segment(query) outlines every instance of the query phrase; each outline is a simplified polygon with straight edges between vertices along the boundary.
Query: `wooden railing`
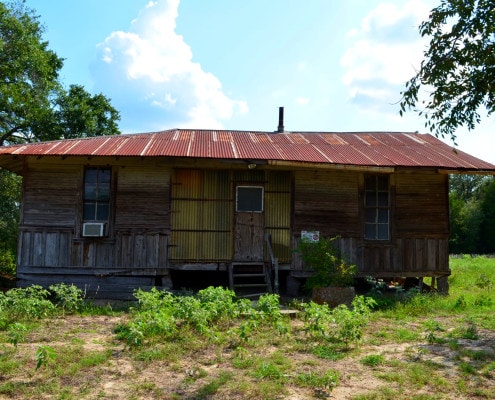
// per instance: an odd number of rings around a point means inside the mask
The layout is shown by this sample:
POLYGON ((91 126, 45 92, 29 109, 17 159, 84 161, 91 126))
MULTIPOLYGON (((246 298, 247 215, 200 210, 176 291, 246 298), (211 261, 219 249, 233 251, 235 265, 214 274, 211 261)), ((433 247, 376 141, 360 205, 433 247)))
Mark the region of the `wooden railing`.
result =
POLYGON ((265 239, 267 244, 267 248, 270 259, 270 264, 271 268, 269 269, 273 270, 274 274, 274 291, 277 295, 279 292, 279 279, 278 274, 279 270, 278 265, 278 259, 274 255, 272 246, 271 241, 271 236, 268 232, 265 236, 265 239))

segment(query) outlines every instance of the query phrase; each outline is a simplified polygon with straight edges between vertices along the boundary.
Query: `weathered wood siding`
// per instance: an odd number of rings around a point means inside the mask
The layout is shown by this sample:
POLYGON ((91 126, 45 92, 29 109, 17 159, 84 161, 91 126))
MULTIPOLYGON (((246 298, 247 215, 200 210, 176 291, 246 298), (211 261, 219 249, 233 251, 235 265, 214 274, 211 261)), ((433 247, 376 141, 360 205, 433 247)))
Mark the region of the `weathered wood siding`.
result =
POLYGON ((60 165, 54 164, 37 163, 34 165, 28 165, 23 181, 23 195, 21 219, 20 223, 25 226, 42 227, 74 227, 76 223, 77 207, 80 202, 80 197, 81 184, 83 177, 83 170, 81 165, 68 164, 63 166, 63 170, 60 165))
POLYGON ((338 171, 306 170, 295 172, 294 204, 294 233, 299 233, 303 230, 319 230, 323 236, 341 235, 347 237, 359 237, 362 233, 362 228, 359 223, 358 184, 359 175, 354 172, 338 171))
POLYGON ((170 169, 166 165, 143 163, 136 165, 128 165, 116 168, 117 189, 115 195, 115 231, 131 230, 136 231, 152 231, 162 233, 167 233, 170 226, 170 169))
POLYGON ((437 238, 444 238, 448 236, 449 232, 448 199, 448 175, 437 174, 430 172, 416 173, 397 173, 394 178, 395 180, 395 219, 394 224, 396 236, 400 238, 424 238, 428 237, 437 238))
MULTIPOLYGON (((338 243, 342 253, 350 262, 357 265, 361 276, 444 276, 450 273, 448 263, 448 191, 447 176, 428 171, 416 172, 406 171, 393 174, 390 178, 391 213, 390 218, 391 239, 387 241, 364 241, 364 221, 362 213, 364 174, 359 172, 304 171, 296 173, 295 188, 294 232, 293 247, 297 245, 301 230, 319 230, 321 235, 329 237, 340 236, 338 243)), ((294 257, 292 265, 296 275, 305 273, 300 258, 294 257)))
POLYGON ((74 283, 88 290, 90 294, 106 298, 128 298, 134 287, 150 287, 157 282, 158 277, 168 275, 168 240, 170 224, 170 167, 153 160, 128 160, 124 163, 117 160, 99 159, 69 159, 58 163, 33 159, 26 165, 27 171, 24 177, 23 201, 18 250, 18 277, 20 286, 36 283, 52 283, 59 282, 74 283), (82 226, 82 184, 85 165, 111 165, 113 170, 112 177, 112 204, 108 238, 85 238, 81 236, 82 226))
POLYGON ((435 171, 403 169, 390 175, 391 214, 390 219, 390 241, 364 241, 363 192, 364 172, 347 170, 302 169, 291 171, 262 166, 249 170, 243 165, 226 166, 219 161, 179 160, 126 158, 43 158, 29 157, 25 165, 22 213, 20 228, 18 261, 21 284, 64 280, 99 288, 108 279, 110 290, 117 294, 119 278, 124 291, 133 284, 146 286, 158 283, 162 277, 166 277, 171 264, 197 263, 197 267, 231 262, 234 254, 235 185, 264 186, 263 231, 270 234, 275 255, 281 264, 288 263, 295 272, 302 270, 302 263, 292 253, 302 230, 319 230, 323 236, 340 236, 339 246, 350 262, 355 263, 362 275, 385 276, 442 276, 448 274, 448 177, 435 171), (112 166, 112 201, 108 238, 82 238, 82 185, 85 166, 112 166))

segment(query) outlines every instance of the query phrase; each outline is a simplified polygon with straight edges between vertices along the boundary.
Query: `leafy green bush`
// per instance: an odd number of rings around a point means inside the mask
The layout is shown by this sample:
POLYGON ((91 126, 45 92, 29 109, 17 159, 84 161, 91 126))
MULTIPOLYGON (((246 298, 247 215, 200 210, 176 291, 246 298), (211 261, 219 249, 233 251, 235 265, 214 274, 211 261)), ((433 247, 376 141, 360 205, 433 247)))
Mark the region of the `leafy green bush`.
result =
POLYGON ((256 304, 255 308, 260 314, 262 318, 266 318, 272 320, 279 320, 282 316, 280 308, 280 299, 279 295, 275 294, 265 294, 261 296, 256 304))
POLYGON ((51 292, 38 285, 33 285, 26 288, 14 288, 4 293, 0 293, 0 329, 4 329, 12 322, 25 320, 38 319, 50 316, 55 312, 55 307, 52 302, 48 300, 51 292))
POLYGON ((314 275, 310 276, 306 282, 306 287, 309 289, 321 287, 336 286, 349 286, 353 284, 357 269, 355 265, 348 264, 340 255, 335 242, 339 237, 331 238, 320 238, 318 242, 314 242, 302 239, 295 250, 295 252, 300 254, 307 268, 314 271, 314 275))
POLYGON ((16 274, 16 268, 15 257, 10 250, 0 250, 0 273, 4 273, 11 276, 15 276, 16 274))
POLYGON ((209 287, 198 292, 196 296, 190 295, 175 295, 169 292, 153 288, 149 291, 136 290, 135 295, 139 306, 132 310, 133 318, 128 324, 119 326, 116 332, 119 338, 125 340, 129 346, 138 346, 153 338, 160 338, 166 340, 180 339, 184 329, 190 329, 203 336, 218 339, 219 332, 227 332, 227 334, 236 336, 238 340, 246 342, 262 321, 272 322, 280 334, 289 332, 288 324, 283 324, 278 295, 267 295, 261 296, 256 306, 248 299, 236 299, 234 291, 219 287, 209 287), (232 324, 239 319, 243 321, 231 329, 232 324))
POLYGON ((61 307, 64 312, 74 313, 75 312, 81 310, 84 304, 84 292, 76 286, 72 285, 68 285, 64 283, 60 283, 49 286, 49 290, 53 292, 57 307, 61 307))
POLYGON ((332 309, 325 305, 321 305, 311 302, 303 305, 304 314, 303 317, 306 323, 305 330, 314 338, 318 340, 326 340, 344 344, 346 347, 352 342, 356 342, 361 339, 364 327, 367 325, 372 308, 376 302, 372 298, 361 296, 356 296, 353 301, 351 309, 345 305, 340 305, 336 308, 332 309))
POLYGON ((18 343, 24 341, 28 329, 24 324, 17 322, 16 322, 10 325, 9 325, 7 329, 8 333, 9 341, 15 347, 17 347, 18 343))

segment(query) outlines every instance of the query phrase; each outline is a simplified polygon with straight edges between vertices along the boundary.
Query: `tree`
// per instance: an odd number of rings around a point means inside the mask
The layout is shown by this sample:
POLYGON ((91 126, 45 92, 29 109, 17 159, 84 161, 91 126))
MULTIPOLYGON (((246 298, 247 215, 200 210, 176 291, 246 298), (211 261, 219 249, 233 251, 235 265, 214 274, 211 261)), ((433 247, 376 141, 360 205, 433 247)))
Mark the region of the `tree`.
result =
MULTIPOLYGON (((0 146, 11 144, 59 139, 119 134, 117 122, 120 118, 118 111, 112 107, 109 100, 103 94, 91 95, 80 85, 71 85, 67 91, 58 79, 64 61, 48 48, 48 42, 42 40, 44 30, 33 10, 26 8, 24 0, 17 0, 6 3, 0 1, 0 146)), ((20 195, 20 178, 0 168, 0 248, 0 265, 5 256, 15 256, 20 195)))
POLYGON ((481 253, 495 253, 495 179, 491 179, 483 188, 483 194, 481 204, 481 211, 483 214, 483 219, 480 225, 480 241, 479 245, 481 253))
POLYGON ((472 199, 478 199, 480 196, 480 190, 488 181, 490 177, 486 175, 476 175, 458 174, 454 174, 449 176, 449 190, 450 194, 454 195, 458 198, 464 201, 468 201, 472 199))
POLYGON ((115 134, 119 133, 117 122, 120 118, 119 113, 111 105, 109 100, 101 94, 93 96, 85 91, 83 87, 74 85, 67 91, 59 81, 59 73, 64 61, 48 48, 48 42, 42 40, 44 30, 33 11, 25 7, 24 0, 6 3, 0 2, 0 145, 68 138, 115 134))
POLYGON ((495 109, 495 2, 491 0, 441 0, 441 4, 432 10, 428 20, 422 23, 419 28, 421 36, 430 38, 429 46, 424 53, 424 58, 417 73, 406 84, 405 90, 402 94, 400 114, 411 109, 417 112, 425 118, 425 126, 437 136, 449 137, 455 142, 457 128, 464 126, 471 130, 481 121, 480 113, 484 108, 489 116, 495 109), (431 90, 425 100, 421 89, 431 90))
POLYGON ((450 252, 455 254, 470 253, 480 253, 480 227, 483 221, 483 213, 480 206, 480 201, 475 197, 465 200, 457 196, 456 193, 450 193, 449 198, 450 212, 449 216, 450 220, 450 238, 449 242, 450 252))
POLYGON ((16 253, 20 196, 21 185, 21 181, 20 177, 0 168, 0 198, 0 273, 4 267, 13 267, 14 261, 14 257, 16 253))

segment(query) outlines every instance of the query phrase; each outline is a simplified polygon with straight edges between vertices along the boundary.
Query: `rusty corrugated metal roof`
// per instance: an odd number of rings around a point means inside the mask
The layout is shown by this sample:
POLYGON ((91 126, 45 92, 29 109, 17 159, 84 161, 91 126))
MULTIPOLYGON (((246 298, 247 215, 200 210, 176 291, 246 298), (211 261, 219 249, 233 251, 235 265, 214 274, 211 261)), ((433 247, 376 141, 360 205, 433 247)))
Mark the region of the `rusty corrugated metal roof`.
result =
POLYGON ((386 167, 432 167, 459 170, 470 170, 495 171, 495 166, 461 151, 456 150, 431 135, 415 133, 362 132, 348 133, 302 132, 279 133, 264 132, 175 129, 160 132, 97 137, 93 138, 73 139, 0 147, 0 156, 10 155, 17 156, 57 156, 168 157, 187 157, 276 161, 386 167))

